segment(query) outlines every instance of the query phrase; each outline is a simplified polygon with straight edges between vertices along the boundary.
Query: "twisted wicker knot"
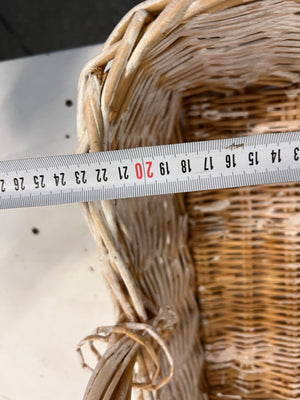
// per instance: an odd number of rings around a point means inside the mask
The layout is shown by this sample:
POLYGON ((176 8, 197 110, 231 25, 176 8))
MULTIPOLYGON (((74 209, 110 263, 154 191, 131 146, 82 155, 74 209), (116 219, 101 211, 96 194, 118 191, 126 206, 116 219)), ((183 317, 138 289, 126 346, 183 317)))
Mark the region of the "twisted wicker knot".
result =
MULTIPOLYGON (((87 369, 93 372, 95 370, 85 362, 81 348, 86 343, 88 343, 92 352, 96 355, 98 360, 102 359, 106 355, 101 355, 93 343, 98 340, 108 342, 113 334, 117 334, 127 336, 144 349, 150 360, 154 364, 155 369, 150 380, 145 382, 133 382, 132 387, 150 391, 159 389, 167 383, 172 378, 174 370, 174 363, 171 355, 165 342, 172 334, 178 322, 178 317, 175 311, 168 306, 161 309, 156 317, 152 320, 152 325, 144 323, 130 322, 121 323, 114 326, 106 326, 96 328, 93 334, 87 336, 81 340, 76 349, 80 357, 82 366, 87 369), (161 368, 161 364, 159 358, 160 350, 162 350, 169 365, 169 369, 166 375, 158 379, 161 368)), ((143 358, 140 350, 137 354, 137 363, 142 362, 143 358)))
POLYGON ((175 309, 172 307, 168 305, 163 305, 165 306, 161 307, 158 313, 154 319, 153 319, 151 324, 159 334, 161 338, 165 341, 166 341, 170 338, 177 327, 179 323, 179 317, 175 309))

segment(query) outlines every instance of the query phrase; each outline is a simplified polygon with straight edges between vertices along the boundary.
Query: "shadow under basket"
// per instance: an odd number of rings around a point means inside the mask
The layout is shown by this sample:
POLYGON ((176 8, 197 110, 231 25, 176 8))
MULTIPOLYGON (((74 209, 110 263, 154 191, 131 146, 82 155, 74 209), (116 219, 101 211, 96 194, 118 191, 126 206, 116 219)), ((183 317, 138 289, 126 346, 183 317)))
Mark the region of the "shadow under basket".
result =
MULTIPOLYGON (((88 343, 98 359, 85 393, 85 400, 116 399, 130 399, 134 388, 138 399, 234 399, 300 399, 300 184, 283 184, 108 201, 84 204, 83 208, 92 233, 99 248, 102 272, 110 288, 117 313, 116 326, 99 328, 79 344, 88 343), (107 349, 101 356, 96 347, 97 339, 109 342, 107 349)), ((116 27, 98 56, 87 64, 80 77, 78 93, 78 152, 97 151, 251 135, 266 132, 282 132, 300 129, 300 5, 298 1, 267 0, 260 1, 214 0, 185 1, 152 1, 140 4, 127 14, 116 27)))

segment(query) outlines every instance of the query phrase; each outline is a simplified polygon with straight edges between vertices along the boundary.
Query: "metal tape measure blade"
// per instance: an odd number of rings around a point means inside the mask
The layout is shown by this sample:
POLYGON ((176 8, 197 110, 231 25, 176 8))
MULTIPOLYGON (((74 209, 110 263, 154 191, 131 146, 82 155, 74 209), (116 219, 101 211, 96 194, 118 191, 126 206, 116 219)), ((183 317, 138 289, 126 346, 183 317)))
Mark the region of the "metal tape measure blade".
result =
POLYGON ((55 156, 31 159, 0 161, 0 209, 30 207, 79 202, 147 196, 174 193, 278 183, 298 182, 300 175, 300 131, 279 133, 264 134, 225 139, 136 148, 95 153, 55 156))

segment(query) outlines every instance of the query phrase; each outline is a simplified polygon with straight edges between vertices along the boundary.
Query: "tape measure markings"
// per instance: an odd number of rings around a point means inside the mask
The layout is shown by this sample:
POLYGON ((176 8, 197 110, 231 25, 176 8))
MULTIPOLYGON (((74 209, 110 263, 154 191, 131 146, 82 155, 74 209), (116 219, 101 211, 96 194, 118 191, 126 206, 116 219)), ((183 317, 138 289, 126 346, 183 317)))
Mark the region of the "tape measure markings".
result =
POLYGON ((264 134, 233 138, 145 147, 94 153, 52 156, 40 158, 4 161, 0 162, 0 208, 24 207, 121 198, 224 188, 299 181, 300 171, 300 132, 287 132, 283 133, 264 134))

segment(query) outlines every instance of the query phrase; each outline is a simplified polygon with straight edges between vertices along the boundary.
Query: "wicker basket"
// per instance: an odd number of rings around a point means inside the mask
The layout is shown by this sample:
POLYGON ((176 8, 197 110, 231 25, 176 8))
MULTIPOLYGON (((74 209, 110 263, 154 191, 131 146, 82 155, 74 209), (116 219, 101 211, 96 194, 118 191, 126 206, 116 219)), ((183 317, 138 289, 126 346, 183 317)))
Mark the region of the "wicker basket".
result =
MULTIPOLYGON (((101 255, 101 269, 112 293, 118 315, 115 327, 101 327, 80 343, 78 350, 81 355, 81 345, 87 342, 98 359, 84 398, 90 400, 131 398, 131 388, 135 387, 139 399, 269 399, 300 399, 300 230, 300 185, 288 184, 249 188, 211 191, 84 204, 85 214, 101 255), (108 348, 101 357, 94 343, 99 339, 108 341, 108 348)), ((79 152, 96 151, 218 138, 232 137, 262 132, 300 129, 300 1, 264 0, 257 1, 239 0, 151 0, 140 4, 125 16, 108 39, 101 53, 84 68, 79 81, 78 112, 79 152)))

